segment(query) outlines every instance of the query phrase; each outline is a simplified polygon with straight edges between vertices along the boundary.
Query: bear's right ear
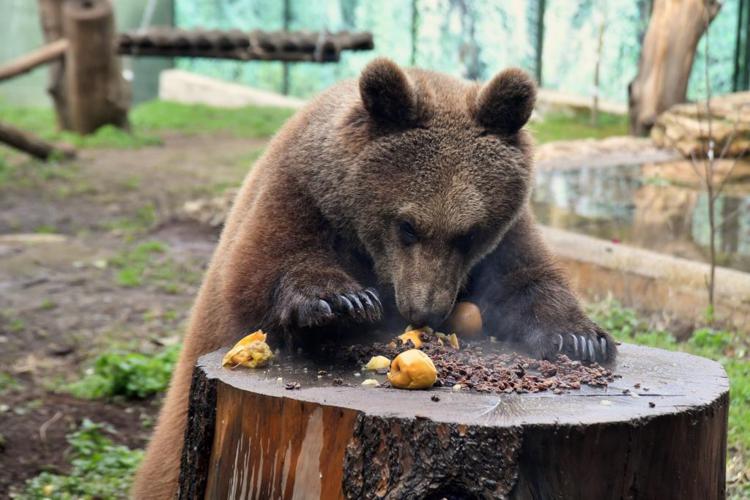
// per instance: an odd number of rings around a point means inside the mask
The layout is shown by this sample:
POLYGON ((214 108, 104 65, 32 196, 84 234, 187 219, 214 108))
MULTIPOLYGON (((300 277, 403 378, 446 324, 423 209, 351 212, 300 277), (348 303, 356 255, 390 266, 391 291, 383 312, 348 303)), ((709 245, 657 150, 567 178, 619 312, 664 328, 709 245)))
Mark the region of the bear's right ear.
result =
POLYGON ((365 67, 359 79, 359 89, 361 98, 365 108, 376 121, 396 125, 410 125, 414 123, 417 117, 418 97, 414 86, 407 75, 392 61, 386 58, 376 58, 365 67))
POLYGON ((475 118, 482 126, 508 134, 514 133, 524 126, 531 116, 535 104, 536 94, 536 83, 523 71, 516 68, 503 70, 481 88, 476 98, 475 118))

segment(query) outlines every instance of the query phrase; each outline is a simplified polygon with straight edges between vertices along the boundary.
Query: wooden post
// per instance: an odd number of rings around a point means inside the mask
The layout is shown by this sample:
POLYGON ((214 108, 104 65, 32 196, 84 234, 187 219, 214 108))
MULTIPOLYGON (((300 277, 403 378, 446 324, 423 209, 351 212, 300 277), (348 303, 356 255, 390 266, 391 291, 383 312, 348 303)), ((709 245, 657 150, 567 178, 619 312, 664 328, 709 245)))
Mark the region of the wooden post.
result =
MULTIPOLYGON (((51 63, 49 67, 49 78, 47 90, 53 100, 56 112, 58 127, 62 129, 71 129, 70 120, 67 106, 64 75, 65 59, 63 58, 51 63)), ((63 37, 62 14, 62 6, 63 0, 38 0, 39 14, 45 41, 49 44, 57 41, 63 37)))
POLYGON ((65 89, 69 118, 69 128, 81 134, 89 134, 102 125, 110 124, 120 127, 127 127, 127 114, 130 98, 128 87, 122 76, 120 61, 116 54, 114 17, 111 3, 107 0, 65 0, 62 9, 63 31, 70 44, 66 60, 65 71, 65 89))
POLYGON ((719 11, 721 4, 718 0, 654 0, 651 17, 642 48, 637 75, 628 87, 629 100, 630 134, 642 136, 647 135, 659 114, 674 105, 685 101, 688 83, 698 42, 709 24, 719 11))
POLYGON ((180 498, 348 498, 352 499, 441 498, 574 498, 579 499, 668 498, 711 500, 724 498, 728 399, 727 375, 718 363, 691 355, 622 344, 615 372, 622 377, 605 388, 586 387, 558 395, 547 392, 497 395, 445 389, 414 391, 361 387, 362 378, 347 370, 331 374, 343 379, 343 385, 334 385, 328 374, 318 379, 318 367, 331 372, 332 368, 296 358, 263 370, 227 369, 220 366, 225 349, 201 357, 194 373, 180 480, 180 498), (299 381, 301 389, 287 390, 285 382, 299 381))

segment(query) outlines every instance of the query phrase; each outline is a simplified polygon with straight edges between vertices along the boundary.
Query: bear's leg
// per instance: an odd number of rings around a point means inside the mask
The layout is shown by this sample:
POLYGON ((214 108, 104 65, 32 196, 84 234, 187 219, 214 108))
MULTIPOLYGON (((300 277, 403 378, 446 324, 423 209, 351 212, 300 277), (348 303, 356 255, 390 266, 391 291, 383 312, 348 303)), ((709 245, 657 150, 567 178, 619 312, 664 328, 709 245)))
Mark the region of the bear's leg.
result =
POLYGON ((548 251, 533 225, 532 217, 526 212, 507 233, 496 250, 483 259, 472 271, 467 298, 480 306, 488 334, 503 340, 520 344, 535 356, 552 359, 560 352, 574 359, 586 361, 612 362, 616 355, 616 346, 612 337, 587 317, 563 274, 548 251))
POLYGON ((335 239, 333 231, 316 208, 312 200, 305 200, 304 194, 295 189, 296 183, 288 182, 271 195, 262 197, 256 202, 253 214, 237 226, 239 233, 228 246, 220 267, 223 294, 233 316, 240 319, 250 327, 294 329, 319 326, 341 321, 377 322, 382 317, 382 306, 378 294, 374 289, 358 282, 351 274, 358 266, 337 253, 332 243, 335 239), (285 214, 281 219, 274 214, 285 214), (349 262, 348 269, 343 262, 349 262))

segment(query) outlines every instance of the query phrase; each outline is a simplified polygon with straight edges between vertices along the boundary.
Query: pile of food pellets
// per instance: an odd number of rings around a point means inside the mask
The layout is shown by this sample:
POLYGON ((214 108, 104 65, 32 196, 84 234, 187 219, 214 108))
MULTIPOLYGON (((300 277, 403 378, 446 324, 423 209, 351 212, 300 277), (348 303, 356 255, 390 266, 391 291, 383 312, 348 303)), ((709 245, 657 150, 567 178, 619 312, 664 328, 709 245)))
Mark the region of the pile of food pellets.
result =
MULTIPOLYGON (((595 387, 605 387, 617 377, 611 371, 597 364, 583 364, 560 354, 555 361, 534 359, 517 353, 500 351, 487 342, 477 342, 465 343, 458 349, 439 339, 434 333, 422 332, 420 336, 422 343, 419 348, 431 358, 437 370, 438 379, 435 386, 495 393, 521 393, 549 391, 559 394, 567 390, 578 390, 583 385, 595 387)), ((374 356, 382 355, 392 359, 402 352, 415 347, 410 340, 404 342, 396 338, 393 342, 346 346, 338 351, 338 355, 343 357, 342 361, 363 365, 374 356)))

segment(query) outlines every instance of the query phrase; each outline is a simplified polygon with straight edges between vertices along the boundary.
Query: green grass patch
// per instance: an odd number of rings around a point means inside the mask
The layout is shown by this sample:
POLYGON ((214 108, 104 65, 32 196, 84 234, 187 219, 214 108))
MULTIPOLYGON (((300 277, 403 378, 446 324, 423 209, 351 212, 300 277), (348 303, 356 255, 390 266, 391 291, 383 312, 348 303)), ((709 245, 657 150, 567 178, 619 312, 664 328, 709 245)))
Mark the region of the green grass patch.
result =
MULTIPOLYGON (((58 131, 53 108, 41 108, 16 107, 6 102, 0 101, 0 113, 4 121, 21 129, 33 132, 45 139, 56 142, 65 142, 80 148, 116 148, 127 149, 162 144, 159 133, 171 131, 192 134, 216 132, 230 133, 238 137, 269 137, 293 114, 294 110, 280 108, 251 106, 232 109, 225 109, 202 105, 191 105, 156 100, 140 104, 130 111, 130 130, 123 130, 110 125, 101 127, 93 134, 82 136, 75 133, 58 131)), ((0 185, 4 174, 3 156, 0 150, 0 185)))
POLYGON ((143 450, 132 450, 125 446, 114 444, 104 432, 113 433, 112 429, 105 425, 93 423, 86 418, 78 430, 68 435, 67 439, 69 443, 72 469, 69 475, 56 474, 44 472, 27 482, 22 492, 11 495, 15 499, 24 500, 53 498, 57 499, 126 499, 135 471, 143 456, 143 450))
POLYGON ((157 214, 156 209, 153 203, 147 203, 136 211, 133 215, 126 217, 119 217, 104 224, 105 228, 116 232, 128 237, 132 237, 143 234, 153 227, 157 220, 157 214))
POLYGON ((197 284, 200 279, 200 274, 193 270, 172 260, 167 253, 168 248, 164 243, 157 241, 147 241, 125 250, 110 260, 109 264, 115 269, 115 280, 118 285, 128 288, 146 286, 154 287, 164 292, 173 294, 180 292, 183 286, 197 284))
POLYGON ((164 391, 168 384, 179 354, 180 346, 170 346, 158 354, 150 355, 134 352, 109 352, 98 356, 83 378, 66 386, 66 390, 77 397, 88 399, 123 397, 127 399, 142 399, 164 391))
POLYGON ((608 137, 628 134, 628 120, 627 116, 601 112, 599 114, 597 126, 591 125, 590 113, 582 111, 571 111, 569 112, 548 112, 543 115, 541 120, 528 123, 528 128, 532 133, 538 143, 544 143, 554 141, 592 138, 599 139, 608 137))
POLYGON ((240 137, 268 137, 275 133, 288 118, 293 114, 294 110, 282 108, 249 106, 240 108, 218 108, 199 104, 191 105, 157 100, 144 103, 134 109, 131 114, 131 118, 134 130, 155 131, 176 131, 189 134, 212 132, 227 132, 240 137))
MULTIPOLYGON (((624 307, 615 300, 609 299, 590 306, 588 312, 595 321, 610 332, 620 341, 685 352, 709 358, 720 362, 727 372, 730 383, 730 399, 728 441, 729 448, 735 450, 741 462, 740 468, 750 473, 750 358, 748 348, 748 339, 739 333, 705 328, 696 329, 686 342, 677 342, 669 332, 651 329, 648 324, 640 319, 634 310, 624 307)), ((748 498, 741 495, 750 494, 750 481, 737 485, 738 492, 731 492, 738 498, 748 498)))
POLYGON ((10 373, 4 372, 0 372, 0 396, 20 387, 19 383, 10 373))

